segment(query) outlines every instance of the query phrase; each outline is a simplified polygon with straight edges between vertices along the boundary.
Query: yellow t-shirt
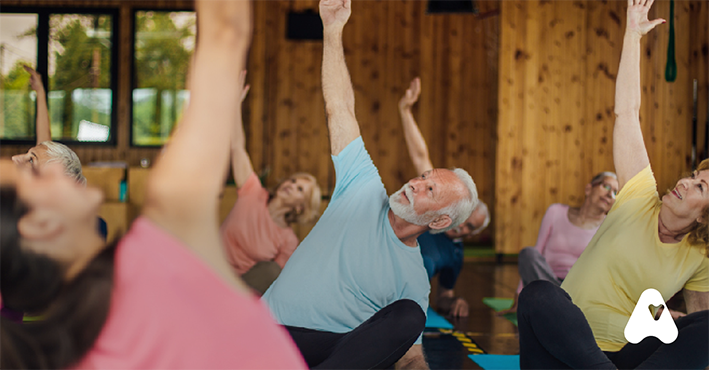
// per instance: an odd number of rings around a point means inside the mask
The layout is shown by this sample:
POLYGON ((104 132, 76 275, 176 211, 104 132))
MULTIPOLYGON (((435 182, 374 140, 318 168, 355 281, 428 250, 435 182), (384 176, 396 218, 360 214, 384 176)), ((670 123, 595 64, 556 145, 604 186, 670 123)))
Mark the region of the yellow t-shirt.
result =
POLYGON ((586 317, 599 347, 605 351, 619 351, 627 342, 624 336, 624 329, 642 292, 649 288, 657 289, 666 301, 683 288, 700 292, 709 291, 709 260, 704 253, 704 248, 689 245, 686 237, 679 243, 667 244, 660 241, 658 233, 658 220, 661 204, 656 188, 656 181, 649 165, 625 184, 611 210, 588 246, 570 271, 562 286, 586 317))

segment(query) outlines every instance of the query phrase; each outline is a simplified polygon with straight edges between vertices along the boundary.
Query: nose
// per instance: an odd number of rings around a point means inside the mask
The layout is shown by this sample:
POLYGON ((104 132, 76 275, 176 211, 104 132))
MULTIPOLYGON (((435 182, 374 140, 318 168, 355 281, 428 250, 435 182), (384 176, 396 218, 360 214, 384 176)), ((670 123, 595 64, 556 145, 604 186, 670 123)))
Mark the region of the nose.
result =
POLYGON ((423 186, 422 181, 424 181, 423 179, 419 178, 415 178, 409 181, 409 186, 414 193, 415 193, 423 186))
POLYGON ((19 154, 11 157, 13 162, 17 165, 21 165, 25 163, 25 155, 21 154, 19 154))

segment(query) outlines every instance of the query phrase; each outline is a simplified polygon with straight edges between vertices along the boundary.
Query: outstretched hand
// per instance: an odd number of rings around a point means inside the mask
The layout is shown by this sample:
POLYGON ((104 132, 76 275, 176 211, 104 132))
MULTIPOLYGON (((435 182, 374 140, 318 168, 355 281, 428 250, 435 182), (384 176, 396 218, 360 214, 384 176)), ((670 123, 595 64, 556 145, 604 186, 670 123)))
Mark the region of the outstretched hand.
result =
POLYGON ((416 76, 412 81, 409 88, 406 90, 405 95, 401 98, 399 103, 399 107, 403 109, 412 107, 417 101, 421 91, 421 85, 420 78, 416 76))
POLYGON ((245 69, 239 76, 238 85, 240 87, 241 91, 240 99, 240 103, 243 103, 250 89, 250 85, 246 84, 245 83, 245 79, 247 72, 245 69))
POLYGON ((26 65, 23 65, 23 67, 30 75, 30 85, 33 90, 38 92, 40 91, 44 91, 44 86, 41 78, 41 74, 40 74, 34 69, 26 65))
POLYGON ((634 33, 639 36, 643 36, 660 24, 667 22, 663 19, 659 18, 652 21, 648 20, 648 13, 654 1, 655 0, 628 0, 627 18, 626 33, 634 33))
POLYGON ((320 14, 323 23, 323 27, 326 29, 333 27, 343 28, 347 22, 351 14, 351 0, 320 0, 319 6, 320 14))

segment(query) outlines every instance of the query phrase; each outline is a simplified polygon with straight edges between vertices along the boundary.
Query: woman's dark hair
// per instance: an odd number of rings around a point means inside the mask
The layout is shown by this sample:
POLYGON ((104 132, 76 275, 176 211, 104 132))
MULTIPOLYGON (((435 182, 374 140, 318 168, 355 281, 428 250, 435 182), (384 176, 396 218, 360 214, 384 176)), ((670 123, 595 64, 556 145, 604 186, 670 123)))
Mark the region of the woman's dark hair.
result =
POLYGON ((16 323, 3 317, 0 323, 0 368, 65 368, 74 365, 88 352, 97 338, 108 316, 113 280, 114 242, 91 261, 84 270, 68 283, 64 278, 64 268, 57 262, 46 256, 21 248, 21 238, 16 224, 29 210, 18 197, 15 188, 1 187, 0 192, 0 289, 3 305, 14 310, 42 316, 40 320, 23 323, 16 323))

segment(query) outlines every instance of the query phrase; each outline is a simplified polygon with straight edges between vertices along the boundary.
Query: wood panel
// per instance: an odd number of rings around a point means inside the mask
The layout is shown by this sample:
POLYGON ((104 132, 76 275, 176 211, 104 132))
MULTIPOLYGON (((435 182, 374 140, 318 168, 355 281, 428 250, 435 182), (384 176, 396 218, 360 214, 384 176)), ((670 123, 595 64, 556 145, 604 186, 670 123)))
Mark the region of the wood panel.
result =
MULTIPOLYGON (((388 190, 392 192, 416 174, 407 153, 397 109, 398 101, 413 77, 422 76, 423 91, 414 113, 429 144, 434 165, 445 167, 462 167, 471 172, 477 182, 482 199, 491 204, 493 199, 495 128, 497 113, 497 79, 498 1, 480 1, 480 12, 488 14, 484 18, 469 14, 427 15, 425 2, 404 0, 354 2, 352 16, 344 32, 345 54, 355 91, 356 111, 363 138, 388 190)), ((253 87, 246 109, 258 114, 245 114, 249 150, 255 170, 260 173, 268 172, 265 185, 273 186, 296 170, 315 174, 326 195, 334 189, 334 170, 331 163, 320 81, 322 42, 285 40, 286 17, 289 11, 317 10, 317 0, 256 2, 256 23, 266 27, 255 32, 249 69, 256 68, 259 72, 248 78, 253 87)), ((490 242, 490 234, 483 234, 477 240, 490 242)))
MULTIPOLYGON (((499 0, 475 1, 481 14, 426 14, 426 2, 414 0, 354 1, 352 17, 344 32, 345 53, 355 89, 357 115, 365 142, 388 190, 392 193, 417 174, 407 154, 396 104, 413 77, 422 76, 423 92, 414 113, 429 144, 434 166, 465 168, 473 175, 483 200, 492 205, 494 193, 495 132, 497 113, 497 63, 499 31, 499 0)), ((286 19, 289 11, 317 10, 317 0, 279 1, 254 1, 254 37, 250 52, 247 81, 253 87, 243 107, 247 145, 255 170, 266 175, 265 184, 271 187, 297 170, 315 174, 326 196, 334 189, 334 171, 331 164, 320 82, 322 41, 295 41, 286 39, 286 19)), ((117 141, 116 147, 76 146, 75 150, 83 162, 124 160, 132 167, 138 166, 142 157, 154 161, 160 149, 130 147, 130 77, 132 10, 137 7, 179 8, 192 7, 191 1, 88 1, 4 0, 3 5, 115 7, 120 10, 120 27, 117 141)), ((3 145, 0 155, 6 156, 28 150, 27 146, 3 145)), ((491 232, 480 236, 478 240, 490 242, 491 232)))
MULTIPOLYGON (((501 31, 499 85, 499 110, 495 212, 497 216, 495 231, 497 252, 512 253, 535 242, 539 225, 547 206, 556 202, 578 205, 583 201, 583 187, 596 172, 612 169, 612 129, 614 121, 614 89, 624 30, 626 2, 570 1, 508 1, 501 4, 501 31)), ((675 6, 675 41, 678 70, 677 80, 671 83, 664 80, 669 31, 667 25, 660 26, 643 40, 642 75, 643 104, 640 112, 644 137, 660 192, 673 186, 679 176, 690 169, 692 75, 700 77, 705 94, 708 64, 706 53, 707 28, 706 4, 698 1, 676 1, 675 6)), ((655 1, 650 18, 669 16, 669 1, 655 1)))

